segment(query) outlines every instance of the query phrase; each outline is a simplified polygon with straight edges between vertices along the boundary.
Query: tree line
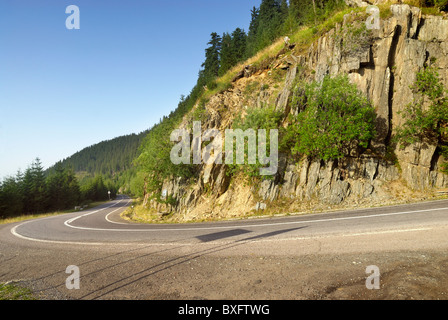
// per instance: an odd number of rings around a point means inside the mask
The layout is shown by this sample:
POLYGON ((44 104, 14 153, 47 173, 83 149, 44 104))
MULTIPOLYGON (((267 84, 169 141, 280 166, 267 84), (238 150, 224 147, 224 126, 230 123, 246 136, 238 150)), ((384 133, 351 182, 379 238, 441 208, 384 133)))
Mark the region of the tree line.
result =
POLYGON ((211 32, 211 38, 207 45, 205 56, 205 60, 199 73, 199 78, 198 83, 213 89, 213 81, 215 78, 223 75, 234 66, 243 61, 253 56, 258 52, 273 43, 278 38, 290 34, 295 31, 302 25, 316 24, 320 19, 337 8, 341 8, 345 5, 343 0, 263 0, 259 7, 254 6, 251 11, 251 20, 247 34, 242 28, 236 28, 232 33, 224 32, 222 36, 215 32, 211 32))
MULTIPOLYGON (((299 27, 305 25, 309 26, 316 25, 327 17, 333 12, 346 6, 345 0, 262 0, 259 7, 254 6, 251 11, 251 20, 247 34, 242 28, 237 28, 231 33, 224 32, 221 36, 215 32, 211 32, 211 38, 207 45, 210 45, 206 50, 206 58, 199 73, 199 78, 198 83, 206 86, 210 89, 215 78, 223 75, 235 65, 252 57, 258 52, 273 43, 277 38, 291 34, 296 31, 299 27)), ((435 7, 441 10, 448 10, 448 0, 419 0, 419 6, 435 7)))
POLYGON ((72 209, 76 206, 83 205, 93 201, 100 201, 107 200, 109 196, 107 191, 111 191, 111 196, 115 196, 117 189, 113 184, 105 182, 100 174, 81 186, 80 185, 73 169, 64 167, 61 162, 58 162, 50 173, 46 173, 43 168, 40 159, 36 158, 28 168, 24 172, 18 171, 16 175, 7 177, 0 181, 0 218, 4 218, 17 216, 34 214, 72 209))
MULTIPOLYGON (((117 174, 128 170, 133 167, 133 161, 137 155, 139 147, 143 139, 149 131, 145 131, 139 134, 132 134, 119 137, 90 146, 74 154, 68 158, 63 160, 62 163, 63 167, 67 168, 71 168, 78 173, 85 172, 89 177, 97 175, 108 176, 113 176, 117 174)), ((54 170, 51 167, 49 171, 54 170)))

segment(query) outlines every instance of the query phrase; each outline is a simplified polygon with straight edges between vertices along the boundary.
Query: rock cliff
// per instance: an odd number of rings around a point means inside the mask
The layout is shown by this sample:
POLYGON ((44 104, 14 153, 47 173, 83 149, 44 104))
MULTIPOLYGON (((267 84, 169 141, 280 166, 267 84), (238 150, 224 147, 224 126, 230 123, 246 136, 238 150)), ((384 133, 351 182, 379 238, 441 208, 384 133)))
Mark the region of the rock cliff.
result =
MULTIPOLYGON (((202 125, 203 130, 215 128, 221 130, 231 127, 235 115, 249 107, 261 108, 272 105, 286 114, 299 112, 291 106, 295 79, 299 74, 308 81, 321 80, 327 75, 348 74, 350 80, 372 101, 377 113, 377 136, 372 143, 371 150, 359 156, 328 162, 303 159, 298 163, 286 155, 280 155, 279 170, 274 179, 266 179, 255 185, 246 182, 243 177, 228 175, 226 165, 202 165, 196 184, 189 184, 178 178, 166 181, 162 189, 176 201, 170 205, 146 199, 145 204, 161 213, 173 213, 177 220, 184 220, 240 216, 254 210, 289 213, 299 211, 327 209, 331 207, 380 205, 431 196, 436 189, 448 187, 448 177, 439 171, 442 160, 436 146, 414 144, 403 150, 392 144, 391 139, 395 128, 403 122, 398 113, 415 98, 410 87, 416 79, 416 74, 427 63, 435 62, 446 88, 448 83, 448 18, 441 16, 424 16, 420 9, 409 5, 391 4, 389 17, 380 20, 380 28, 355 39, 350 32, 356 24, 356 14, 346 16, 343 23, 339 23, 305 50, 296 48, 288 44, 276 58, 257 66, 247 66, 237 74, 230 88, 211 97, 205 105, 205 115, 202 125)), ((186 116, 183 126, 187 127, 191 119, 186 116)))

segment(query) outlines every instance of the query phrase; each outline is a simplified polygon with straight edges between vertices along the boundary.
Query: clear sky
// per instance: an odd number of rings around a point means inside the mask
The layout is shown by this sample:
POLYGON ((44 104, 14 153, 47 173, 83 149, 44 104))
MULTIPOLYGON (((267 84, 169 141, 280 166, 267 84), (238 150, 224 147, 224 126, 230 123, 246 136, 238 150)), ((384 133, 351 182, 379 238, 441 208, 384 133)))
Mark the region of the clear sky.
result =
POLYGON ((248 30, 251 8, 260 4, 259 0, 25 0, 0 0, 0 179, 26 169, 37 156, 46 168, 88 146, 123 135, 142 132, 176 108, 182 94, 188 95, 195 84, 201 65, 205 58, 205 51, 211 32, 231 32, 238 27, 248 30), (70 30, 66 29, 66 19, 70 16, 64 12, 69 5, 77 5, 80 11, 80 30, 70 30))

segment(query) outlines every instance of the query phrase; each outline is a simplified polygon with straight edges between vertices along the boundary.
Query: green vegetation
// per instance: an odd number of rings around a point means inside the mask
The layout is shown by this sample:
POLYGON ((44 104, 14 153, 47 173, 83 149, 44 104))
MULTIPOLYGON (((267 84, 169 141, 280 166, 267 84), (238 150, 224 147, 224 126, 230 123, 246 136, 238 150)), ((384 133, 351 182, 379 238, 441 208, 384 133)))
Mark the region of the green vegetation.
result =
POLYGON ((171 177, 179 177, 188 178, 192 177, 194 168, 190 165, 184 164, 177 165, 173 164, 170 158, 170 154, 173 144, 170 140, 171 133, 175 129, 177 122, 175 118, 167 119, 156 126, 152 129, 145 139, 142 146, 140 155, 137 160, 139 167, 146 175, 140 175, 140 179, 144 180, 140 182, 140 187, 143 182, 143 188, 144 194, 153 193, 159 191, 162 185, 164 179, 171 177))
POLYGON ((425 14, 439 15, 441 11, 447 11, 448 9, 448 0, 404 0, 403 2, 408 4, 414 6, 420 7, 422 9, 422 13, 425 14))
MULTIPOLYGON (((281 123, 284 117, 283 112, 276 111, 274 107, 269 107, 265 108, 250 108, 247 110, 245 115, 239 114, 234 121, 233 129, 240 129, 243 131, 250 129, 254 130, 256 134, 259 129, 265 129, 267 136, 266 144, 267 142, 266 150, 270 150, 270 130, 275 129, 279 129, 281 123)), ((244 151, 244 164, 230 164, 228 174, 235 174, 240 171, 244 172, 246 176, 252 179, 260 178, 259 169, 264 166, 256 159, 256 163, 249 163, 247 147, 244 151)), ((234 149, 234 157, 237 155, 234 149)), ((258 135, 256 143, 258 146, 258 135)))
MULTIPOLYGON (((397 129, 395 137, 396 141, 400 142, 402 148, 415 143, 437 145, 439 152, 448 160, 448 92, 442 83, 439 75, 435 66, 429 66, 417 73, 416 81, 411 88, 419 97, 407 106, 401 114, 404 120, 404 124, 397 129)), ((442 168, 444 172, 448 172, 448 163, 447 160, 442 168)))
POLYGON ((448 0, 420 0, 420 6, 433 7, 434 7, 440 10, 448 10, 448 0))
MULTIPOLYGON (((61 161, 62 167, 73 170, 75 173, 81 187, 90 188, 86 186, 96 183, 94 181, 99 175, 107 186, 115 190, 121 188, 123 192, 129 191, 129 184, 131 179, 135 177, 136 173, 136 169, 133 162, 139 153, 139 148, 143 140, 149 131, 145 131, 139 134, 133 134, 120 137, 90 146, 61 161)), ((45 172, 49 174, 54 171, 56 166, 53 166, 45 172)), ((102 199, 93 198, 93 201, 102 199)))
POLYGON ((247 42, 247 36, 244 30, 237 28, 232 34, 224 33, 222 40, 220 55, 220 59, 219 76, 222 76, 235 65, 243 61, 245 57, 245 53, 247 42))
MULTIPOLYGON (((313 29, 313 36, 317 33, 319 24, 323 23, 336 12, 346 8, 345 2, 341 0, 320 0, 311 2, 299 0, 263 0, 259 7, 254 7, 251 11, 251 20, 247 34, 242 28, 237 28, 230 34, 226 32, 221 36, 215 32, 211 33, 211 39, 208 44, 205 55, 206 59, 199 74, 198 84, 205 86, 214 93, 216 88, 223 83, 228 83, 231 78, 228 74, 234 75, 233 67, 246 60, 256 56, 266 48, 270 46, 283 36, 294 37, 293 42, 300 39, 294 36, 299 28, 307 26, 313 29), (225 78, 219 80, 218 77, 225 78)), ((261 56, 256 59, 257 63, 267 60, 265 56, 261 56)), ((281 42, 282 48, 285 43, 281 42)))
MULTIPOLYGON (((177 109, 150 130, 140 149, 140 153, 136 161, 139 173, 130 179, 131 193, 141 196, 152 193, 155 199, 160 198, 159 192, 164 179, 172 177, 180 177, 186 179, 194 178, 196 168, 191 165, 173 165, 170 160, 170 152, 173 144, 170 140, 170 133, 175 130, 185 116, 196 106, 189 120, 202 121, 207 115, 204 103, 213 95, 228 89, 231 85, 231 81, 239 70, 239 64, 243 63, 248 64, 252 63, 256 64, 267 59, 271 55, 275 56, 284 46, 284 42, 274 43, 277 38, 296 32, 299 27, 324 21, 333 13, 346 7, 343 0, 324 0, 316 1, 315 5, 306 1, 296 0, 287 1, 283 0, 263 0, 258 8, 254 7, 251 12, 251 22, 247 33, 241 28, 235 29, 231 34, 225 33, 221 36, 213 31, 205 51, 205 60, 199 73, 196 85, 187 97, 182 97, 177 109)), ((278 128, 277 116, 273 114, 266 115, 260 113, 273 111, 257 111, 249 110, 249 114, 244 121, 238 122, 234 126, 244 128, 278 128), (269 117, 263 121, 274 121, 269 123, 256 123, 265 116, 269 117)), ((305 33, 301 33, 292 40, 299 40, 305 33)), ((250 168, 250 172, 255 172, 256 166, 250 168)), ((252 90, 256 88, 258 84, 254 83, 252 90)), ((263 88, 268 89, 266 84, 263 88)))
POLYGON ((306 84, 304 88, 299 85, 295 90, 299 92, 295 99, 296 107, 301 110, 288 128, 284 143, 290 146, 293 154, 305 155, 311 158, 324 159, 322 160, 338 159, 356 152, 361 148, 367 148, 370 141, 374 135, 375 110, 365 96, 359 91, 355 85, 350 84, 348 77, 344 74, 333 78, 325 77, 322 83, 314 82, 310 84, 306 84))
MULTIPOLYGON (((176 165, 171 162, 170 155, 173 144, 170 139, 171 134, 178 126, 181 122, 184 116, 192 110, 196 102, 204 91, 203 84, 203 80, 200 76, 196 85, 188 96, 182 96, 177 108, 167 117, 165 117, 151 129, 143 141, 139 150, 140 154, 135 161, 138 171, 137 175, 130 182, 131 187, 130 194, 136 196, 143 196, 147 194, 151 194, 158 199, 160 198, 160 189, 164 179, 175 176, 189 179, 193 177, 196 168, 191 165, 176 165)), ((199 114, 203 113, 200 110, 199 114)))
POLYGON ((0 283, 0 300, 36 300, 36 299, 33 295, 31 290, 17 285, 8 283, 9 284, 4 284, 0 283))
POLYGON ((38 157, 27 169, 24 173, 19 171, 14 177, 7 177, 0 182, 0 218, 4 218, 15 217, 25 215, 33 215, 41 213, 72 209, 76 206, 87 204, 93 201, 98 201, 107 200, 109 196, 107 191, 111 191, 111 196, 114 197, 117 191, 115 186, 104 182, 102 177, 98 176, 87 182, 80 187, 78 180, 73 170, 69 169, 63 167, 62 163, 57 163, 51 171, 45 173, 38 157))
MULTIPOLYGON (((344 51, 358 50, 368 43, 371 35, 363 23, 367 15, 364 8, 348 8, 343 0, 315 0, 311 1, 295 0, 262 0, 260 6, 251 9, 251 20, 247 32, 240 28, 221 34, 212 31, 205 53, 205 60, 198 74, 198 81, 188 96, 182 96, 176 109, 151 129, 143 141, 136 160, 137 172, 130 178, 129 189, 132 195, 143 197, 147 195, 162 203, 167 201, 171 204, 173 199, 161 199, 161 188, 164 180, 177 177, 192 182, 197 178, 198 167, 186 164, 174 165, 170 160, 170 151, 174 144, 170 139, 170 135, 183 121, 190 126, 192 121, 205 121, 208 116, 206 104, 213 95, 223 92, 231 88, 233 79, 246 66, 250 65, 253 70, 263 70, 268 69, 272 61, 285 52, 284 36, 288 36, 297 54, 305 50, 321 36, 343 21, 346 14, 357 13, 357 24, 349 25, 342 31, 349 35, 341 44, 344 51)), ((290 124, 286 130, 282 129, 283 116, 272 108, 248 108, 245 115, 241 114, 234 120, 233 129, 280 129, 280 147, 285 153, 327 159, 337 159, 355 153, 361 152, 367 147, 374 134, 375 113, 373 107, 354 86, 350 85, 346 77, 338 77, 333 79, 326 78, 322 84, 301 85, 297 89, 293 105, 299 110, 297 117, 289 120, 290 124)), ((274 70, 271 74, 269 84, 254 81, 247 86, 243 93, 246 98, 263 89, 267 90, 272 81, 274 86, 284 80, 284 76, 274 70)), ((245 165, 232 165, 227 172, 231 175, 241 172, 252 179, 258 179, 260 163, 252 164, 245 165)), ((388 17, 390 4, 379 5, 382 19, 388 17)))
POLYGON ((371 41, 372 31, 366 28, 365 19, 361 21, 355 21, 349 22, 340 29, 336 36, 336 41, 343 44, 342 45, 341 51, 343 55, 351 54, 360 50, 364 49, 370 45, 371 41))
MULTIPOLYGON (((112 176, 116 174, 130 169, 133 167, 132 163, 138 153, 138 149, 143 139, 147 135, 148 131, 146 131, 139 134, 133 134, 120 137, 111 140, 105 141, 99 143, 88 147, 78 152, 61 162, 62 166, 66 168, 71 168, 76 172, 85 172, 91 177, 97 175, 108 176, 112 176)), ((52 167, 48 170, 51 171, 52 167)))

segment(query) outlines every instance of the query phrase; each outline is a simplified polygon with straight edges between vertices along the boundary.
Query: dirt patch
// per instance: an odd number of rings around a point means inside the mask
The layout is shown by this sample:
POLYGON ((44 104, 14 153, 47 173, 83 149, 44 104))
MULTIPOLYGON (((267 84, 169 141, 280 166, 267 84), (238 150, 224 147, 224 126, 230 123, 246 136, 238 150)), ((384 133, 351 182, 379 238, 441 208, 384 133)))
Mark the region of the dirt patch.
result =
POLYGON ((384 255, 378 258, 380 266, 380 289, 367 290, 366 286, 367 274, 363 277, 358 277, 341 282, 333 286, 328 288, 327 293, 324 297, 326 299, 389 300, 448 300, 448 256, 442 253, 426 252, 420 252, 416 253, 399 253, 384 255))
POLYGON ((139 275, 148 275, 139 278, 138 284, 133 282, 131 287, 124 286, 117 290, 112 290, 100 299, 118 299, 125 297, 132 299, 167 300, 324 300, 446 300, 448 296, 448 257, 442 252, 393 252, 387 253, 356 255, 317 255, 289 257, 281 256, 235 256, 231 257, 209 256, 194 257, 182 261, 177 259, 159 270, 145 271, 139 275), (381 273, 379 290, 370 290, 366 288, 367 273, 366 268, 370 265, 377 265, 381 273))

